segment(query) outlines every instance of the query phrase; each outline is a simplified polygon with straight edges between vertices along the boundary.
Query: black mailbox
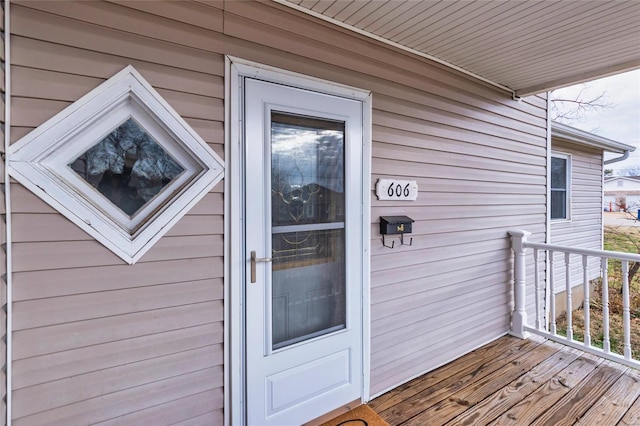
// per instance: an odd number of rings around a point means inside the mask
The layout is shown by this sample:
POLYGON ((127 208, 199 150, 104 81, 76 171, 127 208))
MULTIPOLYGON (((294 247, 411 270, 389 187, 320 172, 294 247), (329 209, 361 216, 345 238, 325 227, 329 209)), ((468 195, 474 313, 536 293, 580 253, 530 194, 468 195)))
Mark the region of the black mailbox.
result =
POLYGON ((380 234, 384 235, 395 234, 403 234, 412 232, 412 223, 415 221, 407 216, 380 216, 380 234))

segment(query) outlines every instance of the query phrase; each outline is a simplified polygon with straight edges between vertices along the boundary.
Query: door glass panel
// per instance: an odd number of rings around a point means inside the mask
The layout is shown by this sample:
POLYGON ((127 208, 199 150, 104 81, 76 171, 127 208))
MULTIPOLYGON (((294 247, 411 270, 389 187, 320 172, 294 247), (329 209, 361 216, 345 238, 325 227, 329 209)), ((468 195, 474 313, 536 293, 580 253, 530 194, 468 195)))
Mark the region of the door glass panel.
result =
POLYGON ((271 165, 272 235, 272 322, 273 350, 344 328, 346 316, 345 273, 345 235, 344 224, 345 210, 344 187, 344 122, 340 122, 274 112, 271 117, 271 165))

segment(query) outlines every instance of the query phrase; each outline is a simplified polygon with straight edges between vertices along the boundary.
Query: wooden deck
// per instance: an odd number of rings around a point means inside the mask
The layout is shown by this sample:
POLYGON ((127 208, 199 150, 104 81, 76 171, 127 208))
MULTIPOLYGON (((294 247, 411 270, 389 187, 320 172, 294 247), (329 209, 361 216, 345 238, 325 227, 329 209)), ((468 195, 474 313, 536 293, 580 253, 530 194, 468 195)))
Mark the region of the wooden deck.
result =
POLYGON ((532 340, 521 340, 507 335, 453 362, 409 382, 371 401, 369 405, 393 426, 398 425, 540 425, 640 425, 640 372, 555 343, 532 340))

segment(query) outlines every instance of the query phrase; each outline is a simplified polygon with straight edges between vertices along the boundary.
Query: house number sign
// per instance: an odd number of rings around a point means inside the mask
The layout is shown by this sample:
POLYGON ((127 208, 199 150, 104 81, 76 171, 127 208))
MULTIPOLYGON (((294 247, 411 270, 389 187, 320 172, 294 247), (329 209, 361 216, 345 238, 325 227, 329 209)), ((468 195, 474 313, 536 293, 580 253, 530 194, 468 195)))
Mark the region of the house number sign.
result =
POLYGON ((379 200, 416 200, 418 195, 418 190, 417 181, 413 180, 385 179, 378 179, 376 186, 376 195, 379 200))

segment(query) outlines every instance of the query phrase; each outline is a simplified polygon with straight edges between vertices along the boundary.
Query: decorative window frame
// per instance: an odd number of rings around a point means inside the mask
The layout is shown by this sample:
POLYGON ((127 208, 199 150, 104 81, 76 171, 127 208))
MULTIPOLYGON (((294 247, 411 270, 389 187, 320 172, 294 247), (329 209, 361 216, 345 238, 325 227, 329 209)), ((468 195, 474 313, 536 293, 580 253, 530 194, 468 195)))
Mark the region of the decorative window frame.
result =
POLYGON ((26 187, 129 264, 135 263, 181 218, 223 178, 225 164, 206 143, 152 87, 130 64, 125 68, 12 145, 7 154, 9 175, 26 187), (133 118, 185 170, 131 217, 122 211, 70 168, 69 164, 129 118, 133 118))
MULTIPOLYGON (((563 221, 567 222, 571 221, 571 208, 572 168, 572 155, 558 152, 551 152, 551 158, 558 158, 566 161, 566 176, 565 178, 566 186, 564 194, 565 212, 566 212, 565 217, 560 217, 556 218, 550 217, 551 221, 555 222, 559 222, 563 221)), ((549 202, 551 205, 551 195, 553 191, 558 189, 552 187, 552 171, 550 171, 549 178, 549 202)), ((550 212, 554 211, 550 207, 550 212)))

